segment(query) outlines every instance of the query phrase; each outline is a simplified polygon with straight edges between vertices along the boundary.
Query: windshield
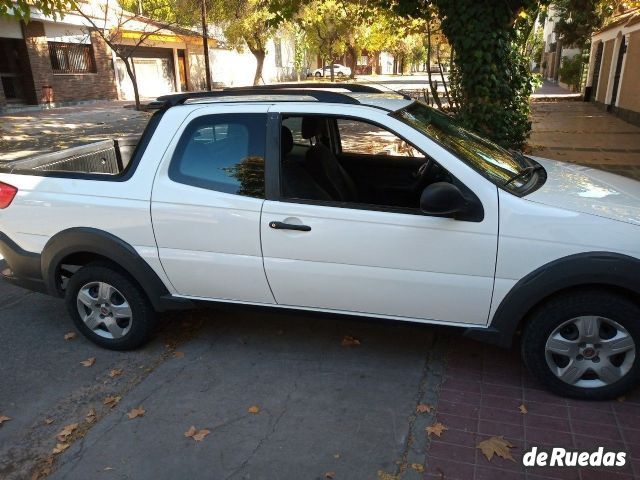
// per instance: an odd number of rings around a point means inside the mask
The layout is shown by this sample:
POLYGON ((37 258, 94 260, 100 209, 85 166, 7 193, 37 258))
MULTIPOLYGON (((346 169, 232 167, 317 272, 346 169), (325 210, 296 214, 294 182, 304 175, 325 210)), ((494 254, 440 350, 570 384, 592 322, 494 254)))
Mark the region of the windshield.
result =
POLYGON ((458 157, 495 184, 510 191, 517 191, 524 185, 528 183, 534 173, 525 171, 532 168, 533 163, 520 154, 512 153, 485 139, 461 127, 451 118, 443 113, 420 102, 415 102, 391 115, 419 130, 448 149, 458 157), (521 176, 514 179, 517 174, 521 176))

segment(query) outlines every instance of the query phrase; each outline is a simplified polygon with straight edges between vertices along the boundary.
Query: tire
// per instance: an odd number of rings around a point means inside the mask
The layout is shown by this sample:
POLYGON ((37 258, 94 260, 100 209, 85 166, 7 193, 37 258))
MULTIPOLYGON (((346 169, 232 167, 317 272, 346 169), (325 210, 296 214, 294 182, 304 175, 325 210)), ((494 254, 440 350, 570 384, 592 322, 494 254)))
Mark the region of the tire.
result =
POLYGON ((313 75, 318 78, 321 77, 322 77, 322 76, 321 72, 317 72, 313 75))
POLYGON ((637 386, 640 380, 640 307, 628 298, 614 293, 594 289, 574 292, 552 298, 534 311, 526 323, 522 337, 522 359, 531 373, 553 392, 565 396, 583 399, 602 400, 617 398, 637 386))
POLYGON ((143 290, 126 275, 108 265, 102 264, 89 264, 76 272, 69 280, 66 291, 65 302, 69 313, 78 329, 90 340, 101 347, 113 350, 129 350, 137 348, 147 342, 153 335, 156 323, 155 312, 143 290))
POLYGON ((337 72, 337 74, 335 74, 339 77, 344 77, 344 73, 342 72, 337 72))

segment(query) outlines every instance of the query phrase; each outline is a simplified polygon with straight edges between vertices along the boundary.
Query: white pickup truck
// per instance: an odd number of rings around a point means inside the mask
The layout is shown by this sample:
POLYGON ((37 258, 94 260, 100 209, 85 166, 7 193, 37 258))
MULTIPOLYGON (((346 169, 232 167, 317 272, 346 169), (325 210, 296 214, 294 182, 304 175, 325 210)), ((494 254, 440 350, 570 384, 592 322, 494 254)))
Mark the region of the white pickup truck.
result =
POLYGON ((640 369, 640 182, 604 172, 509 152, 459 127, 447 116, 419 102, 363 85, 342 85, 338 88, 257 88, 161 97, 151 120, 133 151, 131 141, 119 141, 5 164, 0 170, 0 272, 9 282, 66 299, 69 312, 79 330, 98 345, 116 350, 138 347, 152 335, 156 311, 193 306, 201 302, 222 302, 316 311, 463 327, 469 337, 507 347, 517 338, 527 367, 549 388, 564 395, 587 398, 615 398, 639 383, 640 369))

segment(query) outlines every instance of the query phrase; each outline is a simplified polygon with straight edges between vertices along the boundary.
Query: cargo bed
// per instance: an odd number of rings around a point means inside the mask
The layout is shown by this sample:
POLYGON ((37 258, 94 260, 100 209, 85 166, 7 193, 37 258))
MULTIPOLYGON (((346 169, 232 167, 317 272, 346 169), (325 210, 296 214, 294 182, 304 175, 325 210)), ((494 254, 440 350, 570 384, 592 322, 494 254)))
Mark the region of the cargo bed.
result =
POLYGON ((0 171, 7 173, 19 173, 23 171, 42 171, 83 173, 113 175, 117 175, 125 170, 131 159, 134 150, 139 140, 140 136, 130 136, 111 139, 65 149, 58 151, 0 163, 0 171))

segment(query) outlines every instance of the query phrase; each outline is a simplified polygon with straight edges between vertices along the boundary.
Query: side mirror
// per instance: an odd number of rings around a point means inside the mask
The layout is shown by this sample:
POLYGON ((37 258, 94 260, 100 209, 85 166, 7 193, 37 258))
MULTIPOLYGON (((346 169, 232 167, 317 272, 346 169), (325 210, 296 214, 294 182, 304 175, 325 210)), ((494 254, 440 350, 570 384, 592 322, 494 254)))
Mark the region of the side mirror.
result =
POLYGON ((449 215, 461 212, 465 210, 467 206, 467 202, 462 193, 455 185, 445 182, 436 182, 428 186, 424 189, 420 199, 420 209, 425 213, 435 215, 449 215))

